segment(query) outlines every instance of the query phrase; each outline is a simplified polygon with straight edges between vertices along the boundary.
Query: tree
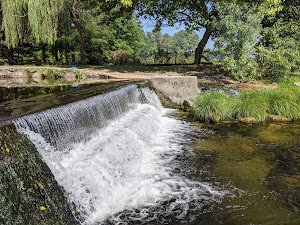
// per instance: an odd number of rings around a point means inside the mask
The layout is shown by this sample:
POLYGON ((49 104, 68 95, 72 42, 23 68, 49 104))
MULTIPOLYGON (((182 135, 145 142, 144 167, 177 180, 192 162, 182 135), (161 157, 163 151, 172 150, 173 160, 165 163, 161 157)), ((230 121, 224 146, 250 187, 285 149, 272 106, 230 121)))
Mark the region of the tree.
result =
POLYGON ((83 7, 82 2, 75 0, 67 0, 67 8, 69 12, 71 20, 76 28, 80 36, 80 50, 81 60, 81 64, 85 64, 87 63, 86 54, 86 36, 84 27, 81 14, 82 13, 84 12, 84 8, 83 7))
POLYGON ((5 38, 4 33, 2 28, 3 26, 3 19, 2 8, 0 8, 0 47, 3 53, 8 61, 8 62, 11 66, 13 63, 12 57, 10 56, 9 51, 7 47, 5 42, 5 38))
MULTIPOLYGON (((39 44, 39 42, 44 50, 45 45, 53 45, 57 39, 58 35, 58 29, 60 21, 60 15, 64 13, 67 10, 72 21, 80 36, 81 44, 80 52, 81 54, 81 63, 86 64, 86 37, 84 27, 84 23, 82 20, 82 14, 87 12, 91 7, 96 6, 105 12, 110 12, 111 9, 115 7, 130 7, 133 1, 127 0, 61 0, 2 0, 1 4, 2 20, 2 29, 4 30, 5 44, 9 48, 18 46, 20 44, 33 41, 39 44)), ((3 46, 1 48, 8 57, 3 46)))
POLYGON ((199 41, 199 37, 195 31, 187 31, 183 30, 174 34, 173 38, 172 39, 172 47, 175 54, 175 65, 177 62, 176 63, 178 55, 178 54, 181 50, 182 51, 186 58, 192 55, 199 41))
POLYGON ((53 44, 57 38, 58 24, 58 16, 62 9, 64 5, 64 0, 52 0, 48 1, 38 0, 2 0, 2 5, 1 5, 3 16, 3 28, 5 35, 5 39, 7 47, 14 47, 21 43, 33 40, 37 43, 53 44))
POLYGON ((229 3, 216 3, 216 10, 218 10, 218 17, 212 23, 215 30, 214 34, 215 38, 214 51, 216 58, 220 61, 224 61, 227 65, 234 78, 240 80, 250 79, 253 77, 258 75, 257 72, 258 66, 255 60, 255 49, 261 37, 262 27, 261 22, 263 15, 257 6, 250 4, 244 4, 242 5, 233 2, 229 3))
MULTIPOLYGON (((215 7, 217 2, 235 2, 241 4, 245 2, 251 2, 251 0, 247 1, 243 1, 229 0, 225 1, 217 0, 150 0, 152 1, 141 0, 138 4, 138 8, 141 15, 153 17, 156 21, 157 28, 159 28, 165 21, 168 25, 173 26, 177 23, 181 23, 185 25, 188 29, 193 30, 200 30, 201 28, 205 28, 205 32, 197 47, 195 51, 195 64, 200 64, 204 49, 211 35, 214 31, 214 28, 212 22, 214 18, 218 17, 218 12, 215 7)), ((270 11, 275 12, 280 8, 281 0, 262 0, 260 1, 255 1, 261 3, 261 10, 269 13, 270 11)))
POLYGON ((275 75, 298 70, 300 65, 300 39, 299 26, 300 22, 299 11, 299 2, 294 1, 284 2, 282 11, 277 10, 275 15, 273 9, 267 14, 262 4, 255 4, 217 3, 216 7, 218 11, 218 18, 213 22, 215 29, 215 40, 214 53, 217 59, 224 61, 231 74, 234 78, 242 81, 265 76, 270 76, 274 77, 275 75))

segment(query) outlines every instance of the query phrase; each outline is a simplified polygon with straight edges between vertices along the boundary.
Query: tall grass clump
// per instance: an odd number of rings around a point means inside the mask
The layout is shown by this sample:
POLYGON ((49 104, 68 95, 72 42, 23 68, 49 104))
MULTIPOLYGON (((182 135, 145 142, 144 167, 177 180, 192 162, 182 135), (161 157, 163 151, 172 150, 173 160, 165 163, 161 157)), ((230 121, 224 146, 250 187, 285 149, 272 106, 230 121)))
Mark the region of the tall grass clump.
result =
POLYGON ((252 118, 258 121, 266 120, 269 114, 285 117, 291 120, 300 120, 300 87, 295 86, 293 82, 300 82, 300 77, 284 76, 277 81, 279 87, 275 89, 265 89, 245 91, 234 97, 230 97, 224 93, 214 92, 206 93, 198 97, 192 111, 195 117, 202 121, 206 121, 233 120, 244 118, 252 118))
POLYGON ((238 119, 241 118, 250 117, 260 121, 264 120, 267 116, 268 102, 267 98, 269 98, 264 90, 253 90, 249 91, 241 92, 236 98, 235 104, 233 108, 233 117, 238 119))
POLYGON ((199 96, 196 101, 194 106, 192 110, 193 115, 201 121, 206 122, 223 120, 232 118, 231 117, 231 102, 229 96, 224 93, 216 92, 210 92, 199 96))
POLYGON ((297 120, 300 119, 300 87, 295 87, 297 88, 280 88, 273 90, 268 91, 268 102, 269 106, 267 112, 270 114, 278 115, 279 116, 286 117, 293 120, 297 120))
POLYGON ((289 76, 285 75, 287 76, 283 76, 279 78, 278 77, 277 83, 280 88, 286 88, 293 89, 297 90, 299 88, 294 85, 294 82, 300 82, 300 78, 297 76, 289 76))

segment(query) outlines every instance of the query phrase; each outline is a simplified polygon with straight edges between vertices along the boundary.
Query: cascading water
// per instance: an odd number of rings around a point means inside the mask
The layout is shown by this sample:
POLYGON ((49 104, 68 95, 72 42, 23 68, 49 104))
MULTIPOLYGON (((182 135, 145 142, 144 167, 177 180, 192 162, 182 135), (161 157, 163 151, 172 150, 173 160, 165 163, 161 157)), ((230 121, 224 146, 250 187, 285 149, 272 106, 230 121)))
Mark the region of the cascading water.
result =
POLYGON ((27 134, 37 148, 54 175, 59 184, 63 186, 68 195, 68 200, 79 208, 81 212, 81 223, 86 224, 101 224, 105 223, 122 224, 129 224, 133 221, 144 223, 148 221, 167 219, 171 217, 181 219, 187 214, 192 202, 199 206, 216 200, 224 194, 215 190, 208 184, 192 181, 185 177, 181 171, 186 170, 177 158, 185 153, 181 144, 185 142, 185 134, 191 130, 187 124, 167 116, 167 109, 163 109, 158 98, 154 92, 147 88, 138 89, 136 85, 130 85, 101 95, 53 109, 20 118, 13 121, 18 130, 27 134))

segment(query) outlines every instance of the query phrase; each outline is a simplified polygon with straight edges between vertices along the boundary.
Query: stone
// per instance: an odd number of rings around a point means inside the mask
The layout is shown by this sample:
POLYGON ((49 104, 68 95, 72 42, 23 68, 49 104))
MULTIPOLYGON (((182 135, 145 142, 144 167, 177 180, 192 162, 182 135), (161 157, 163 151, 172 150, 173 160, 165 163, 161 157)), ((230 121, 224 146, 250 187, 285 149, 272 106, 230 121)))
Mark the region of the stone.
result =
POLYGON ((114 78, 110 76, 105 74, 98 74, 99 79, 111 79, 114 78))
POLYGON ((23 77, 27 77, 27 73, 26 70, 19 68, 13 68, 12 75, 12 76, 23 77))
POLYGON ((183 102, 183 106, 188 107, 193 107, 194 106, 194 102, 193 102, 189 100, 184 100, 183 102))
POLYGON ((40 83, 41 81, 41 76, 39 71, 35 72, 32 76, 33 81, 37 82, 35 83, 40 83))
POLYGON ((268 119, 274 122, 286 122, 291 120, 289 118, 276 115, 274 115, 270 114, 269 116, 268 114, 268 119))
POLYGON ((300 87, 300 82, 294 82, 294 85, 300 87))
POLYGON ((259 121, 252 117, 247 117, 243 118, 239 118, 239 121, 243 123, 250 123, 248 124, 253 123, 258 123, 259 121))
POLYGON ((76 81, 76 74, 72 72, 68 72, 64 75, 64 79, 69 82, 72 82, 76 81))
POLYGON ((198 88, 198 84, 197 77, 195 76, 170 76, 166 77, 153 77, 150 79, 150 83, 154 89, 164 95, 174 103, 174 104, 182 106, 185 99, 186 100, 191 101, 193 102, 197 97, 200 94, 200 90, 198 88))
POLYGON ((0 76, 5 76, 9 73, 8 72, 6 68, 0 68, 0 76))
POLYGON ((30 73, 35 73, 39 71, 39 69, 37 68, 31 68, 29 69, 28 69, 30 73))

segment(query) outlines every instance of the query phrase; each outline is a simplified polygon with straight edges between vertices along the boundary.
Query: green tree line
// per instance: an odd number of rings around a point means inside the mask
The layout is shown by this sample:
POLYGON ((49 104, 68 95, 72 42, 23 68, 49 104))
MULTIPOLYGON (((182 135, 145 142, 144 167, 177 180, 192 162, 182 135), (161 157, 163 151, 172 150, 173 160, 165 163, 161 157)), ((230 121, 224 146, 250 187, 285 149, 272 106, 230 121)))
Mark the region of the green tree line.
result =
POLYGON ((227 0, 223 1, 215 0, 153 0, 149 1, 139 0, 23 0, 2 0, 0 13, 1 39, 1 53, 6 62, 21 64, 40 61, 44 63, 61 64, 98 64, 113 63, 117 64, 132 63, 191 63, 200 64, 203 54, 225 64, 229 72, 237 79, 245 80, 285 71, 293 72, 299 70, 299 0, 261 0, 257 1, 249 0, 227 0), (178 24, 184 24, 188 31, 180 32, 172 36, 166 34, 162 35, 159 31, 164 24, 171 26, 178 24), (156 27, 155 32, 144 34, 138 17, 151 18, 155 23, 156 27), (205 53, 204 49, 210 37, 215 41, 214 49, 205 53), (195 32, 205 28, 204 36, 199 39, 195 32))

